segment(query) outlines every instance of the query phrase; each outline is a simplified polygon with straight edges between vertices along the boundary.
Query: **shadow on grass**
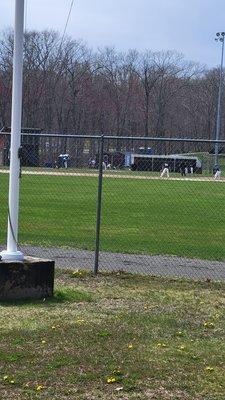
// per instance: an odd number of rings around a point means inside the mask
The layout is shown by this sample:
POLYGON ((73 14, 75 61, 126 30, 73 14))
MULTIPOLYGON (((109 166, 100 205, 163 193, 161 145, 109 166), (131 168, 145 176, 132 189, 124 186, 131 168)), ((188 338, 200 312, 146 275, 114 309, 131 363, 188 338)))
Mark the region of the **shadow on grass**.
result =
POLYGON ((62 288, 59 288, 54 291, 54 293, 53 297, 44 298, 38 299, 28 299, 30 298, 25 299, 1 300, 0 302, 0 306, 27 306, 25 305, 42 306, 44 304, 47 306, 53 306, 51 305, 67 302, 74 303, 85 302, 89 302, 93 301, 92 298, 91 294, 85 291, 78 290, 66 287, 62 288))

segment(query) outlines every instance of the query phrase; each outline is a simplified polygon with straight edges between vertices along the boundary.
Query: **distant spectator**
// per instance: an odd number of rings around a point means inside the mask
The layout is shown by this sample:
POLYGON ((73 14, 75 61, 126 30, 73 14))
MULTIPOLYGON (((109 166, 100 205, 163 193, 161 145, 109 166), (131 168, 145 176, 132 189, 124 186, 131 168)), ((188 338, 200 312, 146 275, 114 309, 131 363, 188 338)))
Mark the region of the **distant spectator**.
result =
POLYGON ((68 162, 70 159, 70 158, 69 154, 60 154, 58 157, 58 168, 63 167, 67 169, 68 167, 68 162))
POLYGON ((184 163, 181 163, 180 169, 181 175, 182 176, 186 176, 186 168, 184 163))
POLYGON ((94 169, 96 166, 96 160, 94 159, 89 159, 88 165, 90 166, 88 167, 94 169))

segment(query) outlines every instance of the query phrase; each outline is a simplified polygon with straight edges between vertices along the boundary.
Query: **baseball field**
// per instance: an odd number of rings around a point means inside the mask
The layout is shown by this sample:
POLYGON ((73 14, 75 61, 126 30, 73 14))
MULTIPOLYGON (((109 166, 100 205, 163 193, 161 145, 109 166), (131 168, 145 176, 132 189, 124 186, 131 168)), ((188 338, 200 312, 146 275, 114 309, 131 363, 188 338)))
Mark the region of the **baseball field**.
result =
MULTIPOLYGON (((194 258, 221 260, 225 259, 225 182, 209 180, 177 180, 141 179, 132 174, 128 177, 106 177, 103 181, 101 237, 101 250, 115 252, 142 254, 163 254, 184 256, 194 258)), ((53 174, 46 175, 28 174, 24 173, 21 182, 19 230, 19 243, 46 246, 65 246, 93 250, 95 243, 96 208, 98 180, 97 176, 61 175, 53 174)), ((0 243, 4 244, 6 240, 7 218, 8 174, 0 173, 0 221, 1 225, 0 236, 0 243)))

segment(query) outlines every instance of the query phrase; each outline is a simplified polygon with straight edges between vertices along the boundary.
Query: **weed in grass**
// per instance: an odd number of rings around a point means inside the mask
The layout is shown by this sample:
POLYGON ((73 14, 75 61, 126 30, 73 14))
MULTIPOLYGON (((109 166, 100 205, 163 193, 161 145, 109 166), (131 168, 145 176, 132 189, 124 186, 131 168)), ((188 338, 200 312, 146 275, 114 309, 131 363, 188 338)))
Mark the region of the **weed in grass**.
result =
POLYGON ((73 365, 73 358, 70 356, 65 355, 63 356, 64 355, 56 357, 54 359, 47 364, 46 365, 46 370, 52 371, 60 369, 64 367, 69 367, 67 366, 73 365))
POLYGON ((22 353, 18 353, 8 354, 1 351, 0 352, 0 362, 3 362, 1 361, 12 363, 17 362, 26 357, 26 354, 22 353))
POLYGON ((52 302, 91 302, 92 300, 92 296, 88 293, 84 291, 83 292, 75 289, 73 288, 61 288, 54 291, 54 298, 49 301, 52 302))
POLYGON ((110 336, 111 336, 111 332, 110 332, 106 330, 103 330, 99 332, 96 334, 100 337, 106 338, 110 336))
POLYGON ((80 269, 76 269, 78 270, 72 271, 69 272, 70 276, 70 277, 75 278, 83 278, 87 277, 90 273, 91 272, 80 269))

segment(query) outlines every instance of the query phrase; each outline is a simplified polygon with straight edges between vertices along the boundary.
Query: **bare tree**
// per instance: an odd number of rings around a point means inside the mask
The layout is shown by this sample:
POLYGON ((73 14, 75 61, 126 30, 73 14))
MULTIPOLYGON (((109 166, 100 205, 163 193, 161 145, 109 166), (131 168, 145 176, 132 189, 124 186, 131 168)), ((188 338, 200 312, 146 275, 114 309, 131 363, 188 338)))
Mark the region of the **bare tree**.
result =
MULTIPOLYGON (((155 52, 148 50, 140 54, 135 50, 124 53, 118 52, 113 48, 99 49, 94 55, 82 41, 75 41, 68 37, 63 38, 55 31, 30 31, 25 34, 24 61, 23 114, 23 126, 43 128, 47 132, 90 134, 96 133, 117 135, 156 136, 171 137, 169 136, 214 138, 216 109, 219 77, 217 69, 209 70, 196 64, 186 61, 182 55, 174 51, 155 52)), ((0 125, 10 125, 13 42, 13 31, 7 30, 1 34, 0 41, 0 125)), ((66 137, 54 149, 53 159, 59 152, 68 150, 66 137)), ((83 151, 83 140, 77 143, 77 160, 83 151)), ((172 151, 170 147, 154 145, 158 152, 172 151)), ((118 139, 117 150, 125 150, 124 145, 118 139)), ((225 125, 225 117, 222 113, 221 136, 225 125)), ((91 152, 95 153, 95 145, 91 152)), ((224 95, 222 100, 224 105, 224 95)))

